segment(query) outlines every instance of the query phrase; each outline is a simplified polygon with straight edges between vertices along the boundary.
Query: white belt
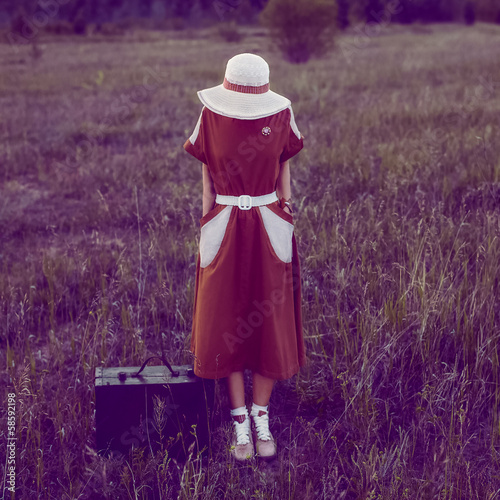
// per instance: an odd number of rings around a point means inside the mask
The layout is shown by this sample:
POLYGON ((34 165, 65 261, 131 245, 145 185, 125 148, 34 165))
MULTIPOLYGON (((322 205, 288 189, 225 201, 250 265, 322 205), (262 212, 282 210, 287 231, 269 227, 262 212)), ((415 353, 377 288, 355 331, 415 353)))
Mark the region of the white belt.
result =
POLYGON ((269 204, 274 202, 278 200, 278 197, 276 191, 269 194, 256 196, 244 195, 239 196, 223 195, 217 194, 216 197, 215 202, 222 205, 234 205, 238 206, 242 210, 248 210, 254 206, 260 206, 269 204))

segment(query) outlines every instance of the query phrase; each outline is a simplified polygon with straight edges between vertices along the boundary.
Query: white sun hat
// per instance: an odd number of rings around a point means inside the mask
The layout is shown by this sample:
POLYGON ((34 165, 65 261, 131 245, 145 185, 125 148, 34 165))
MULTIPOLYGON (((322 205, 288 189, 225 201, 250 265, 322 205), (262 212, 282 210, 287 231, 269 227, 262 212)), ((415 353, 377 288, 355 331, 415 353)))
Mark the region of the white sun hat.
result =
POLYGON ((197 92, 199 98, 204 105, 215 113, 229 117, 241 119, 256 119, 272 115, 291 106, 290 100, 274 92, 269 89, 269 67, 266 61, 260 56, 249 53, 242 53, 233 57, 227 61, 224 82, 217 86, 202 90, 197 92))

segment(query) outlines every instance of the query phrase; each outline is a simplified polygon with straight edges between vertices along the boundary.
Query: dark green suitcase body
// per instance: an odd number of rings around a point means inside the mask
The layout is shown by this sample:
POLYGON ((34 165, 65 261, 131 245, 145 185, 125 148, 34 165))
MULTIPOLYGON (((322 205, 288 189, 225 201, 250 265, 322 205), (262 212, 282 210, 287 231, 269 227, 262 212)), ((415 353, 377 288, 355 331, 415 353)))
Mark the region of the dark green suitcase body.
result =
POLYGON ((172 457, 183 461, 192 450, 194 457, 199 452, 207 453, 210 443, 210 424, 214 394, 214 381, 197 377, 193 372, 192 365, 172 366, 145 366, 150 358, 140 367, 129 367, 97 368, 95 382, 96 406, 96 431, 97 451, 104 455, 127 455, 131 448, 145 447, 146 451, 156 453, 162 443, 172 457), (169 443, 171 436, 175 441, 169 443))

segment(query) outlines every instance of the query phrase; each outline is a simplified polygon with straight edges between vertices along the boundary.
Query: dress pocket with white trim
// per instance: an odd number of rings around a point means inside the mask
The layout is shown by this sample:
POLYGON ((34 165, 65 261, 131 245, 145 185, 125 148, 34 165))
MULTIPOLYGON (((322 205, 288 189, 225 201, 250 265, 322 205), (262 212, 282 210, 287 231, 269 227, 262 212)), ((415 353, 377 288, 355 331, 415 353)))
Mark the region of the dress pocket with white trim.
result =
POLYGON ((200 251, 200 267, 204 268, 211 264, 219 252, 225 235, 232 207, 228 205, 206 223, 202 225, 201 230, 199 247, 200 251))
POLYGON ((265 229, 269 238, 272 247, 278 259, 285 263, 288 263, 292 261, 293 251, 292 240, 294 228, 293 224, 278 215, 272 210, 264 205, 259 207, 265 229))

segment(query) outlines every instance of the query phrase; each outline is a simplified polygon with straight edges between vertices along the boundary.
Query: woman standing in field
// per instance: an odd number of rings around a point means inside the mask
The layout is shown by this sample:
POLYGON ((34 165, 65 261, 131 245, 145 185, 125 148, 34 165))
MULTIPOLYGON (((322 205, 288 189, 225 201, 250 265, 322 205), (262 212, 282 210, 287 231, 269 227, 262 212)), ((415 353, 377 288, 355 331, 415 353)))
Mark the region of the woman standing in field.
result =
POLYGON ((194 131, 184 145, 185 150, 203 163, 203 211, 196 276, 191 349, 195 356, 195 374, 203 378, 216 379, 226 377, 234 426, 231 450, 237 460, 244 460, 254 455, 254 445, 257 456, 268 459, 276 457, 276 444, 269 430, 268 405, 275 381, 291 378, 306 362, 301 320, 300 270, 292 216, 289 159, 303 148, 303 137, 296 126, 290 100, 269 90, 269 67, 265 60, 257 55, 245 53, 234 56, 228 61, 222 85, 199 91, 198 96, 204 105, 194 131), (245 403, 243 374, 245 369, 253 371, 253 404, 251 409, 254 437, 251 432, 250 419, 245 403))

